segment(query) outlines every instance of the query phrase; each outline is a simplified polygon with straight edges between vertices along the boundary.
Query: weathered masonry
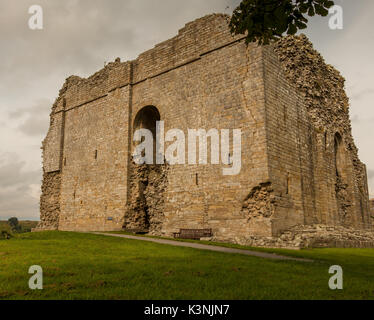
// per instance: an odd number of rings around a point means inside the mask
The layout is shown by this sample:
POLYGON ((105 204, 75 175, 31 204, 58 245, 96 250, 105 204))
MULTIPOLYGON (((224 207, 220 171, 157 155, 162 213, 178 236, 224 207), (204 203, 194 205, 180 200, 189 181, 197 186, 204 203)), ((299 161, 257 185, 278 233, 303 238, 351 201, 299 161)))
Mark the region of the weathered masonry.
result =
POLYGON ((367 242, 372 224, 370 215, 366 171, 365 165, 360 162, 352 136, 348 109, 349 105, 344 89, 344 79, 334 68, 326 64, 305 36, 288 37, 270 46, 245 45, 243 37, 233 37, 228 30, 226 15, 213 14, 189 23, 173 38, 142 54, 134 61, 122 62, 118 59, 87 79, 72 76, 67 79, 52 109, 49 132, 43 143, 44 172, 41 201, 41 221, 37 229, 89 231, 132 229, 144 230, 154 234, 170 236, 181 228, 212 228, 215 240, 264 245, 283 245, 286 238, 293 244, 304 241, 303 230, 321 230, 330 235, 332 231, 341 235, 351 227, 367 242), (165 131, 176 128, 186 131, 190 129, 242 129, 242 168, 238 176, 222 176, 222 165, 134 165, 131 155, 134 148, 133 135, 137 128, 146 128, 154 132, 158 120, 165 122, 165 131))

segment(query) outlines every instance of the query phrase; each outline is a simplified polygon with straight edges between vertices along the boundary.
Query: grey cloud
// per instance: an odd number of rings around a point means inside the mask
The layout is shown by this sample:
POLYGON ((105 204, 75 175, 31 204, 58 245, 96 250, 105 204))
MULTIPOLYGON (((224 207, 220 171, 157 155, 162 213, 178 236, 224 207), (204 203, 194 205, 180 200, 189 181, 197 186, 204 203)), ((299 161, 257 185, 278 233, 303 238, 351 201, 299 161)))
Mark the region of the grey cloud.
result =
POLYGON ((44 120, 47 117, 33 116, 27 119, 19 128, 22 132, 31 136, 37 135, 35 136, 43 135, 47 132, 48 126, 48 121, 44 120))
POLYGON ((374 170, 368 169, 367 172, 368 179, 370 180, 374 178, 374 170))
POLYGON ((103 66, 104 62, 120 56, 123 60, 134 59, 136 55, 173 35, 187 22, 212 11, 212 7, 224 11, 227 5, 234 7, 240 1, 214 0, 192 0, 185 4, 175 0, 151 1, 127 0, 113 0, 109 1, 99 0, 61 1, 41 0, 37 3, 42 6, 44 17, 44 29, 39 31, 32 31, 27 28, 27 9, 33 2, 25 0, 17 0, 17 4, 10 5, 6 10, 0 11, 0 38, 2 42, 6 41, 7 46, 2 46, 3 60, 0 64, 0 93, 2 88, 4 93, 17 95, 20 87, 31 90, 42 89, 39 85, 52 78, 57 87, 62 85, 65 78, 72 74, 83 76, 88 76, 103 66), (8 85, 2 86, 3 80, 6 76, 8 85))
POLYGON ((364 90, 363 90, 357 93, 353 94, 350 98, 352 100, 360 100, 367 97, 368 96, 374 94, 374 89, 366 89, 364 90))
POLYGON ((21 132, 29 136, 36 136, 45 135, 48 129, 49 121, 49 114, 51 110, 52 102, 47 99, 39 99, 35 104, 28 108, 23 108, 13 111, 8 114, 11 119, 24 119, 18 127, 21 132))
POLYGON ((41 176, 41 170, 28 171, 24 170, 25 162, 19 159, 18 155, 12 154, 1 154, 0 157, 0 219, 5 219, 11 216, 16 216, 20 218, 38 218, 38 207, 39 205, 38 194, 40 186, 41 176))
POLYGON ((26 162, 19 159, 19 156, 15 154, 2 154, 0 157, 0 188, 12 188, 21 185, 35 184, 39 184, 41 179, 41 169, 33 171, 26 171, 22 169, 26 166, 26 162))
POLYGON ((360 121, 360 119, 358 115, 357 114, 352 116, 351 117, 351 122, 354 123, 359 123, 360 121))
POLYGON ((18 189, 9 191, 7 190, 0 190, 0 203, 2 204, 0 216, 0 220, 5 220, 11 217, 16 217, 19 219, 28 219, 37 220, 39 216, 38 211, 39 205, 39 201, 30 195, 31 189, 29 188, 20 188, 18 189))

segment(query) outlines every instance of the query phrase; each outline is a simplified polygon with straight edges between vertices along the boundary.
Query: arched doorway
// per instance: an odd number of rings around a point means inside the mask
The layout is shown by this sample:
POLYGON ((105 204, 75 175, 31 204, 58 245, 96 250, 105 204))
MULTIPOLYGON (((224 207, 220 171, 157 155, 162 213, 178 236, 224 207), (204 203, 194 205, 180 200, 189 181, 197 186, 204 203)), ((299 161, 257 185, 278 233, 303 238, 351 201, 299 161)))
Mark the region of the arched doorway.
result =
POLYGON ((342 179, 344 175, 344 169, 345 153, 341 135, 338 133, 336 133, 334 139, 335 162, 336 175, 342 179))
POLYGON ((156 121, 160 121, 160 114, 157 108, 153 106, 146 106, 141 109, 137 114, 134 120, 134 131, 135 131, 140 128, 146 128, 152 130, 156 128, 156 121))
MULTIPOLYGON (((133 125, 133 136, 138 129, 147 129, 152 132, 153 140, 153 160, 152 164, 138 164, 134 161, 134 157, 130 163, 129 170, 130 183, 129 184, 129 196, 125 218, 124 228, 130 231, 133 231, 146 233, 159 234, 163 220, 164 190, 165 192, 167 181, 167 169, 166 165, 156 165, 156 129, 157 121, 161 120, 160 114, 157 108, 153 106, 146 106, 136 114, 133 125)), ((141 141, 133 141, 132 148, 132 153, 138 144, 144 142, 144 136, 141 141)))
MULTIPOLYGON (((147 129, 151 131, 153 138, 153 159, 152 163, 155 164, 156 162, 156 125, 157 121, 160 121, 160 114, 157 108, 153 106, 147 106, 143 108, 137 113, 137 114, 134 120, 133 129, 133 135, 137 130, 142 129, 147 129)), ((135 148, 135 145, 142 142, 137 142, 133 141, 135 148)), ((144 141, 144 136, 143 139, 144 141)))

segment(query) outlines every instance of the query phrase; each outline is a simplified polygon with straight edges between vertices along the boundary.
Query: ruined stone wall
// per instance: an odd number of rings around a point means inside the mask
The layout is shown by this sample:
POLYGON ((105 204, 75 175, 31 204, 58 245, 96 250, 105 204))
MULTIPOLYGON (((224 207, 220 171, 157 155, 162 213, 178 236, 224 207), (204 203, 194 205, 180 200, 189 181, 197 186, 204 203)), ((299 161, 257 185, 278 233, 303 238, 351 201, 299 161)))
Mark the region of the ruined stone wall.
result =
POLYGON ((164 192, 164 220, 161 227, 154 228, 154 232, 169 235, 181 228, 212 227, 218 235, 228 240, 233 239, 239 234, 271 234, 271 227, 268 217, 259 217, 251 219, 241 212, 243 201, 255 187, 268 180, 264 109, 264 86, 261 48, 252 45, 248 48, 239 37, 232 37, 227 26, 227 15, 211 15, 188 24, 173 38, 140 55, 135 61, 123 63, 116 61, 87 79, 73 76, 67 79, 53 112, 55 117, 63 115, 63 137, 61 147, 61 211, 59 229, 64 230, 112 230, 122 227, 126 210, 133 200, 132 170, 129 164, 134 118, 143 107, 151 105, 158 109, 165 124, 165 131, 175 127, 187 133, 187 129, 242 129, 242 170, 239 176, 222 176, 222 166, 178 165, 168 168, 168 182, 164 192))
MULTIPOLYGON (((222 31, 228 45, 218 50, 210 51, 215 46, 219 49, 222 33, 216 41, 209 40, 201 50, 189 64, 173 69, 158 76, 136 84, 133 88, 133 120, 143 107, 149 105, 156 106, 165 124, 165 132, 174 128, 178 128, 187 134, 187 129, 242 129, 242 170, 238 176, 222 176, 222 165, 171 165, 168 172, 168 184, 165 193, 164 223, 161 231, 162 235, 170 235, 182 228, 213 228, 214 232, 222 238, 229 240, 248 233, 267 234, 271 233, 271 227, 267 220, 260 219, 259 224, 255 218, 250 221, 241 212, 242 202, 252 189, 267 179, 266 145, 264 123, 264 89, 262 77, 262 66, 261 49, 254 46, 247 47, 243 42, 234 42, 227 28, 225 17, 217 16, 212 26, 210 21, 199 20, 187 34, 181 33, 179 39, 173 40, 175 44, 168 42, 161 47, 178 48, 190 37, 200 43, 200 31, 205 35, 208 31, 212 34, 222 31), (202 21, 205 25, 201 26, 202 21)), ((152 52, 140 56, 143 65, 157 66, 158 55, 152 52)), ((197 49, 193 44, 186 52, 197 49)), ((168 60, 176 55, 169 51, 168 60)), ((134 72, 134 79, 138 78, 136 66, 134 72)))
POLYGON ((120 230, 122 226, 125 207, 127 199, 128 148, 127 141, 128 129, 127 125, 128 117, 128 107, 129 87, 125 87, 111 92, 107 96, 66 112, 65 133, 63 156, 61 198, 60 230, 120 230))
MULTIPOLYGON (((353 228, 348 228, 341 226, 329 226, 322 224, 314 224, 312 225, 298 225, 290 228, 284 231, 276 237, 267 237, 249 236, 244 240, 237 242, 243 245, 259 247, 297 249, 304 248, 330 248, 334 247, 341 248, 374 248, 374 233, 369 230, 361 230, 353 228)), ((219 239, 212 238, 214 240, 219 241, 219 239)))
POLYGON ((294 37, 287 37, 270 46, 264 47, 264 68, 266 111, 266 121, 270 178, 273 187, 274 205, 274 213, 272 217, 273 235, 278 235, 283 231, 297 225, 311 225, 315 224, 336 225, 358 228, 366 228, 370 226, 368 216, 368 196, 365 167, 359 160, 352 136, 348 108, 348 99, 344 90, 344 79, 335 69, 327 64, 304 35, 294 37))
POLYGON ((357 149, 353 140, 349 115, 349 103, 344 88, 344 78, 331 66, 326 64, 321 56, 313 47, 309 40, 304 36, 297 37, 286 37, 275 44, 275 51, 281 64, 275 62, 275 55, 272 48, 267 48, 268 56, 265 63, 273 66, 273 70, 269 67, 269 76, 267 80, 267 99, 274 95, 273 101, 268 100, 268 118, 273 117, 273 125, 267 122, 269 131, 273 136, 269 137, 269 143, 273 145, 273 154, 284 159, 280 161, 269 161, 274 173, 274 180, 281 181, 281 174, 286 175, 288 171, 282 168, 282 164, 294 165, 298 160, 295 153, 292 160, 292 151, 300 150, 299 161, 300 173, 297 179, 301 180, 301 191, 304 210, 305 224, 322 223, 332 225, 340 225, 348 227, 365 228, 369 227, 368 208, 368 195, 366 169, 358 158, 357 149), (277 124, 282 117, 281 112, 282 106, 276 101, 285 89, 288 90, 287 97, 290 103, 283 108, 289 109, 289 117, 293 117, 282 135, 277 124), (291 148, 287 152, 283 147, 287 145, 291 148), (292 111, 293 106, 297 105, 297 110, 292 111), (289 136, 297 130, 297 135, 289 136), (336 140, 341 138, 338 147, 336 140), (289 84, 298 90, 292 89, 289 84), (282 142, 280 137, 284 138, 282 142))
POLYGON ((304 224, 309 215, 313 217, 315 196, 313 192, 314 183, 310 175, 311 168, 309 168, 310 158, 308 151, 310 146, 309 133, 313 131, 308 120, 303 100, 298 94, 292 84, 285 79, 277 56, 274 52, 272 47, 263 47, 265 94, 266 129, 267 141, 267 149, 269 165, 269 175, 273 190, 273 214, 271 218, 273 235, 277 236, 279 232, 295 225, 304 224))
MULTIPOLYGON (((64 122, 64 113, 56 113, 56 111, 63 107, 65 102, 61 95, 55 102, 52 107, 52 111, 50 115, 50 126, 46 137, 42 143, 43 170, 42 191, 40 199, 40 222, 37 226, 36 230, 41 230, 58 229, 59 224, 60 210, 61 178, 61 167, 63 142, 64 122)), ((64 93, 64 87, 60 92, 60 93, 64 93)))
POLYGON ((45 172, 43 173, 42 192, 40 202, 40 223, 38 224, 36 229, 45 230, 57 230, 59 226, 60 210, 60 203, 61 181, 61 172, 53 172, 49 173, 45 172))
POLYGON ((122 63, 118 59, 87 79, 73 76, 67 79, 52 110, 50 130, 44 143, 44 176, 41 215, 43 223, 53 216, 61 230, 119 230, 123 228, 147 231, 152 234, 170 236, 181 228, 212 228, 215 240, 243 243, 259 238, 271 238, 295 226, 317 224, 365 226, 367 217, 367 187, 364 176, 364 166, 359 162, 351 134, 342 78, 332 69, 321 62, 319 56, 304 38, 287 38, 275 46, 259 47, 255 44, 245 45, 243 37, 234 37, 230 34, 226 15, 209 15, 188 24, 173 38, 140 55, 136 60, 122 63), (156 108, 165 126, 165 131, 176 128, 182 130, 187 138, 187 129, 242 129, 242 169, 238 175, 225 177, 222 173, 223 165, 206 165, 138 166, 132 163, 134 123, 139 112, 148 105, 156 108), (344 143, 337 153, 334 142, 338 131, 344 143), (340 181, 336 177, 338 163, 340 181))

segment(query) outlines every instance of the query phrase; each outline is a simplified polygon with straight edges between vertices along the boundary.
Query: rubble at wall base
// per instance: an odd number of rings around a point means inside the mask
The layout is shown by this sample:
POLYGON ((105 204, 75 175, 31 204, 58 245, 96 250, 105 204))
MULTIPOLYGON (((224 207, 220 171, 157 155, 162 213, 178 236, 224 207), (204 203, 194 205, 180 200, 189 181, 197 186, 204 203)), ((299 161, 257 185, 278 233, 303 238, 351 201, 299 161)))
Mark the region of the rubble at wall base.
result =
MULTIPOLYGON (((296 226, 284 232, 278 237, 256 237, 252 236, 244 238, 229 239, 229 241, 237 244, 256 247, 273 248, 298 249, 307 248, 374 248, 374 232, 369 230, 360 230, 338 226, 331 226, 316 224, 318 225, 302 225, 296 226)), ((218 242, 227 242, 228 239, 220 239, 214 236, 211 241, 218 242)))

